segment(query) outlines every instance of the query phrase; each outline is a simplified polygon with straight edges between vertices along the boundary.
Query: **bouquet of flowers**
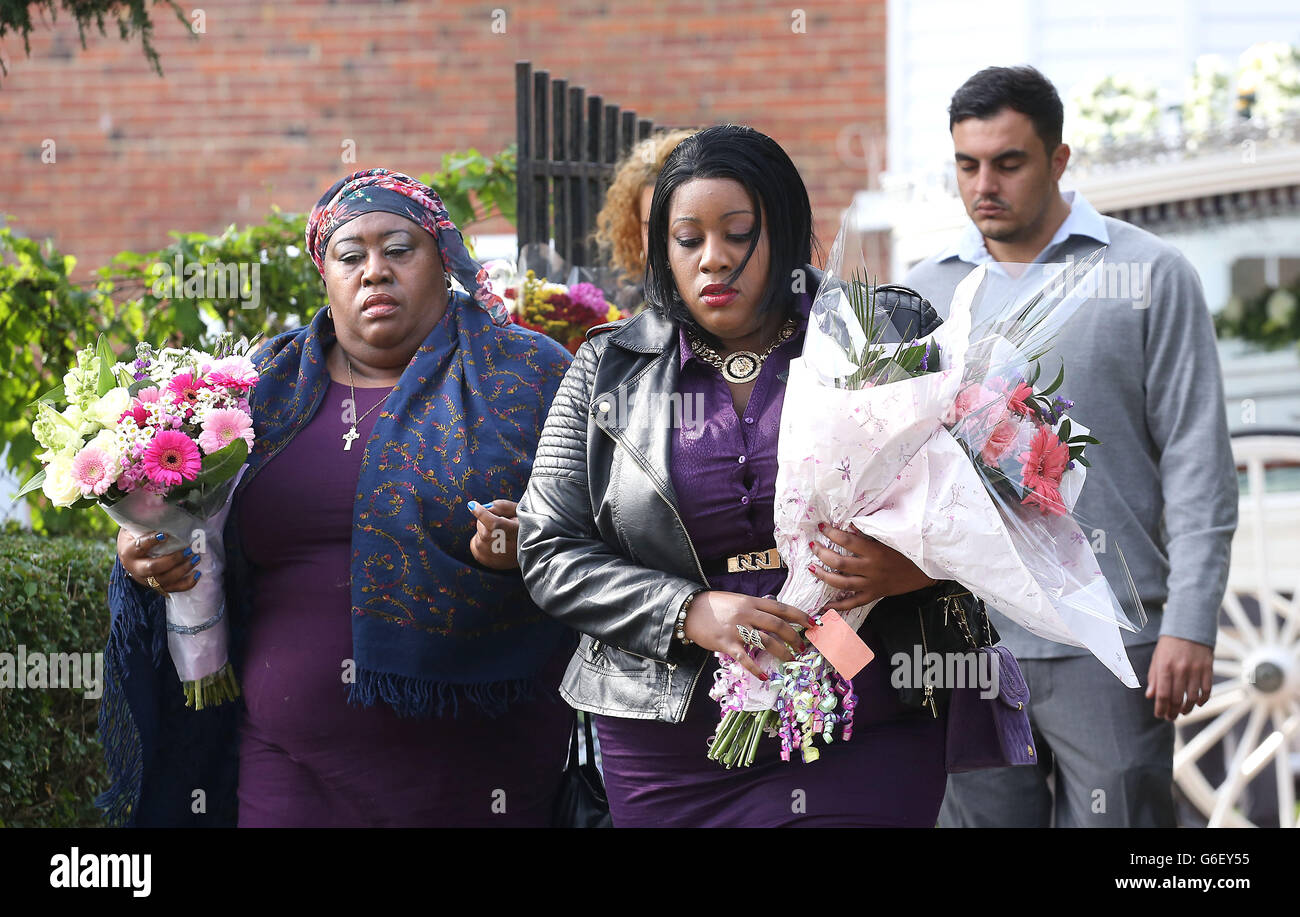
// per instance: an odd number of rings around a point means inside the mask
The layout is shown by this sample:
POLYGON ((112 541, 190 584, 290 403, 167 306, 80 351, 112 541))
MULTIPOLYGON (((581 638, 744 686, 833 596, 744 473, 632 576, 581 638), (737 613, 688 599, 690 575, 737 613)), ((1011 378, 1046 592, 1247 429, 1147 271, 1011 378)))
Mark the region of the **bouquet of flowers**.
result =
POLYGON ((575 353, 585 339, 586 333, 590 328, 628 316, 605 299, 603 291, 593 283, 579 282, 568 286, 538 279, 534 270, 529 269, 518 283, 505 287, 504 298, 511 307, 515 323, 553 338, 575 353))
MULTIPOLYGON (((791 572, 777 599, 813 613, 843 596, 807 570, 820 524, 854 529, 899 551, 935 580, 954 580, 1037 636, 1087 648, 1129 687, 1138 686, 1118 630, 1137 630, 1144 621, 1130 577, 1120 584, 1139 623, 1134 623, 1104 577, 1072 511, 1085 477, 1085 448, 1098 441, 1065 414, 1071 404, 1054 395, 1064 376, 1038 390, 1038 362, 1094 286, 1102 254, 1068 265, 1031 265, 1014 277, 998 266, 979 266, 956 290, 947 322, 921 341, 886 343, 893 328, 879 319, 865 280, 842 281, 843 231, 835 244, 810 317, 803 355, 791 363, 785 403, 801 406, 782 414, 775 518, 777 547, 791 572)), ((814 647, 787 664, 755 651, 751 653, 770 679, 762 683, 724 653, 712 695, 724 712, 708 755, 727 764, 749 764, 761 732, 779 735, 785 760, 798 747, 806 763, 817 758, 814 736, 850 738, 855 699, 850 683, 814 647)), ((845 623, 856 631, 873 606, 867 604, 844 614, 845 623)))
POLYGON ((222 580, 225 559, 222 531, 232 497, 254 439, 248 399, 259 377, 247 356, 248 342, 223 338, 212 354, 189 348, 156 351, 144 342, 136 346, 134 362, 119 363, 101 335, 96 347, 81 350, 59 387, 38 400, 31 432, 41 447, 42 470, 23 486, 18 495, 40 488, 56 507, 99 506, 134 537, 157 530, 167 536, 152 549, 155 557, 188 546, 200 560, 195 571, 202 574, 192 589, 166 596, 166 611, 169 652, 184 686, 188 705, 200 709, 234 698, 239 690, 227 656, 228 636, 222 580))

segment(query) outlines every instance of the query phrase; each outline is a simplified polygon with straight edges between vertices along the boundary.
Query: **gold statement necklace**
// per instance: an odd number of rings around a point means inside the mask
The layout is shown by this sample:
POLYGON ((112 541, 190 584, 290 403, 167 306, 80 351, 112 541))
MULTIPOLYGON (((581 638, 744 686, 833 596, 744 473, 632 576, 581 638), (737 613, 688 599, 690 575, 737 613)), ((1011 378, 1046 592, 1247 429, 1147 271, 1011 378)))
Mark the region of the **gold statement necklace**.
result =
POLYGON ((779 331, 775 340, 760 353, 748 351, 736 351, 724 357, 715 349, 692 331, 687 332, 688 344, 697 356, 721 372, 724 378, 730 383, 741 384, 753 381, 758 375, 765 360, 775 349, 793 336, 797 328, 797 324, 794 319, 787 319, 779 331))

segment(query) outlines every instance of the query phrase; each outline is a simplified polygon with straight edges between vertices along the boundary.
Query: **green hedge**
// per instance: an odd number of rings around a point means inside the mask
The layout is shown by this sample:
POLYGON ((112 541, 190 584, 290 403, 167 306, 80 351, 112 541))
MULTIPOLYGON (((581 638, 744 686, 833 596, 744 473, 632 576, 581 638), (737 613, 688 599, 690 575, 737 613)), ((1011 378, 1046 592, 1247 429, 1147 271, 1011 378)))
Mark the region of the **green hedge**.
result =
MULTIPOLYGON (((85 697, 86 691, 69 687, 14 687, 0 687, 0 827, 89 827, 103 824, 93 798, 107 786, 96 722, 99 701, 85 697)), ((19 534, 12 526, 0 533, 0 653, 9 654, 11 676, 15 675, 20 645, 28 653, 103 653, 109 628, 107 588, 115 550, 109 541, 19 534)))

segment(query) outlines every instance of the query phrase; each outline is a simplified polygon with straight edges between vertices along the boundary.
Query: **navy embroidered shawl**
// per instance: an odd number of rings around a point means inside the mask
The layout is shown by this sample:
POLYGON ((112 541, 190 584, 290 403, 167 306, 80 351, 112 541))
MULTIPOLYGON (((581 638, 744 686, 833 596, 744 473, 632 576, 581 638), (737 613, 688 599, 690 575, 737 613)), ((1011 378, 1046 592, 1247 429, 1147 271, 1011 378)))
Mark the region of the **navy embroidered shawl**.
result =
MULTIPOLYGON (((358 484, 352 547, 352 611, 356 677, 348 699, 365 704, 388 703, 401 715, 456 713, 461 699, 491 715, 535 689, 533 677, 573 636, 532 604, 518 571, 500 572, 478 566, 468 551, 475 524, 467 500, 518 499, 525 487, 547 410, 572 357, 558 343, 515 325, 497 326, 461 292, 449 298, 447 313, 416 353, 379 415, 368 441, 358 484)), ((110 586, 111 625, 99 725, 112 785, 97 801, 112 825, 234 824, 238 703, 197 712, 186 707, 178 678, 166 652, 162 597, 132 582, 117 561, 110 586), (191 815, 191 787, 208 786, 208 816, 191 815)), ((262 375, 251 404, 257 439, 225 533, 232 662, 239 671, 251 602, 249 575, 237 534, 238 500, 250 480, 320 409, 330 382, 323 355, 334 339, 333 324, 322 310, 308 327, 267 341, 253 357, 262 375)))

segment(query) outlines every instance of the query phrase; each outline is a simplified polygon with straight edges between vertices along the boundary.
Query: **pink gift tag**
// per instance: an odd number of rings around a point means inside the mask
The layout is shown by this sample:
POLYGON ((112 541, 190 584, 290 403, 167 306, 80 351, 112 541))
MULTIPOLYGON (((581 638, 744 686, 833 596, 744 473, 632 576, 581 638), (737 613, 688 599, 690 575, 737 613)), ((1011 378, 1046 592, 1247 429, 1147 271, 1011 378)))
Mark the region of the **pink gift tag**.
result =
POLYGON ((853 679, 874 657, 873 651, 842 618, 836 611, 830 611, 820 616, 820 626, 807 628, 805 634, 809 640, 844 679, 853 679))

